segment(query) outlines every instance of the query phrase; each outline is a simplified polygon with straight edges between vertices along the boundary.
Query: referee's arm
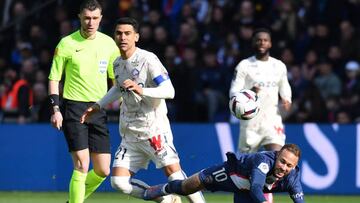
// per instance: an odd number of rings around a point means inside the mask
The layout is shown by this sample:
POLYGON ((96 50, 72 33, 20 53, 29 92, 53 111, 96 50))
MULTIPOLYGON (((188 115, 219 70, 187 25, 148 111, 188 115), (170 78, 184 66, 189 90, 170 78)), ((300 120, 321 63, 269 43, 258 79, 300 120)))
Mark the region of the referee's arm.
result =
POLYGON ((52 107, 52 114, 50 122, 51 122, 52 126, 59 130, 61 129, 62 125, 63 118, 59 107, 59 81, 51 80, 49 80, 49 88, 48 86, 49 92, 49 97, 50 103, 52 107))

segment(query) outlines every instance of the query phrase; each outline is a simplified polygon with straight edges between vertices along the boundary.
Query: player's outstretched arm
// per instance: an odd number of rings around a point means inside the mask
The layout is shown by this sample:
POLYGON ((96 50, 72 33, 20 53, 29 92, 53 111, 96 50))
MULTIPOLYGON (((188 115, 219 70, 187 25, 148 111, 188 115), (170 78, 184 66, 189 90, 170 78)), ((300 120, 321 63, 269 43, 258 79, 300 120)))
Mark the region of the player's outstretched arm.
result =
POLYGON ((95 104, 88 108, 83 114, 80 119, 80 123, 84 123, 88 121, 92 115, 100 110, 100 108, 99 104, 95 103, 95 104))

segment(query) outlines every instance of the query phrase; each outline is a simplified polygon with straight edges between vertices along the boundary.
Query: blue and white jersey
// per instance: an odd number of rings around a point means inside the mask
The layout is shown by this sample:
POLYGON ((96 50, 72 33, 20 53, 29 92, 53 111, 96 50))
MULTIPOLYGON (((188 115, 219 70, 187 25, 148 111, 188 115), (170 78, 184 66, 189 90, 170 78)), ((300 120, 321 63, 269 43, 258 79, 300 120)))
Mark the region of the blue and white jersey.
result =
POLYGON ((119 122, 120 133, 123 138, 130 142, 134 142, 142 140, 146 140, 155 135, 162 132, 166 132, 170 131, 170 125, 167 116, 167 109, 165 99, 174 97, 174 89, 169 78, 167 71, 156 55, 143 49, 137 48, 131 57, 127 59, 123 59, 119 56, 114 62, 114 74, 117 88, 121 93, 122 101, 120 109, 120 124, 119 122), (143 94, 141 97, 132 91, 128 91, 122 88, 123 83, 126 79, 130 79, 134 81, 143 88, 143 94), (161 89, 157 88, 161 86, 161 89))

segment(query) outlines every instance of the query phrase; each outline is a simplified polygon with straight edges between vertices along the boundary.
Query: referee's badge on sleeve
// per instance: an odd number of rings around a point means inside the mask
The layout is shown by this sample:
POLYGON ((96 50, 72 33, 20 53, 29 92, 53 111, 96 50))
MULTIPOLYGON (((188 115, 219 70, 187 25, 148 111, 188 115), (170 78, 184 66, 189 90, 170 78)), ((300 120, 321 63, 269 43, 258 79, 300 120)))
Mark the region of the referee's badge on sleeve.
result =
POLYGON ((106 73, 108 64, 109 63, 105 60, 100 60, 99 63, 99 72, 102 74, 106 73))

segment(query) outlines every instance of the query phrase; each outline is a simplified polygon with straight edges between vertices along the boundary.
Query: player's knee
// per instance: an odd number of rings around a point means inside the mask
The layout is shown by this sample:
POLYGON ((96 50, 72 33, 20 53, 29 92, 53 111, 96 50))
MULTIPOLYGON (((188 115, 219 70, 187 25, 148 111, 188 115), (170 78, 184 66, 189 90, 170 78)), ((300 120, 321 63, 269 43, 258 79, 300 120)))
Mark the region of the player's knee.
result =
POLYGON ((181 170, 177 171, 168 176, 168 181, 178 180, 182 180, 186 178, 187 177, 185 173, 181 170))
POLYGON ((130 183, 130 177, 124 177, 112 176, 111 179, 111 184, 112 188, 121 192, 125 194, 130 194, 132 190, 132 185, 130 183))
POLYGON ((83 173, 87 173, 89 168, 88 166, 85 166, 81 164, 77 164, 79 165, 75 165, 74 168, 74 169, 79 171, 83 173))
POLYGON ((104 167, 98 170, 94 169, 96 174, 99 176, 104 177, 106 177, 110 175, 110 168, 108 167, 104 167))

